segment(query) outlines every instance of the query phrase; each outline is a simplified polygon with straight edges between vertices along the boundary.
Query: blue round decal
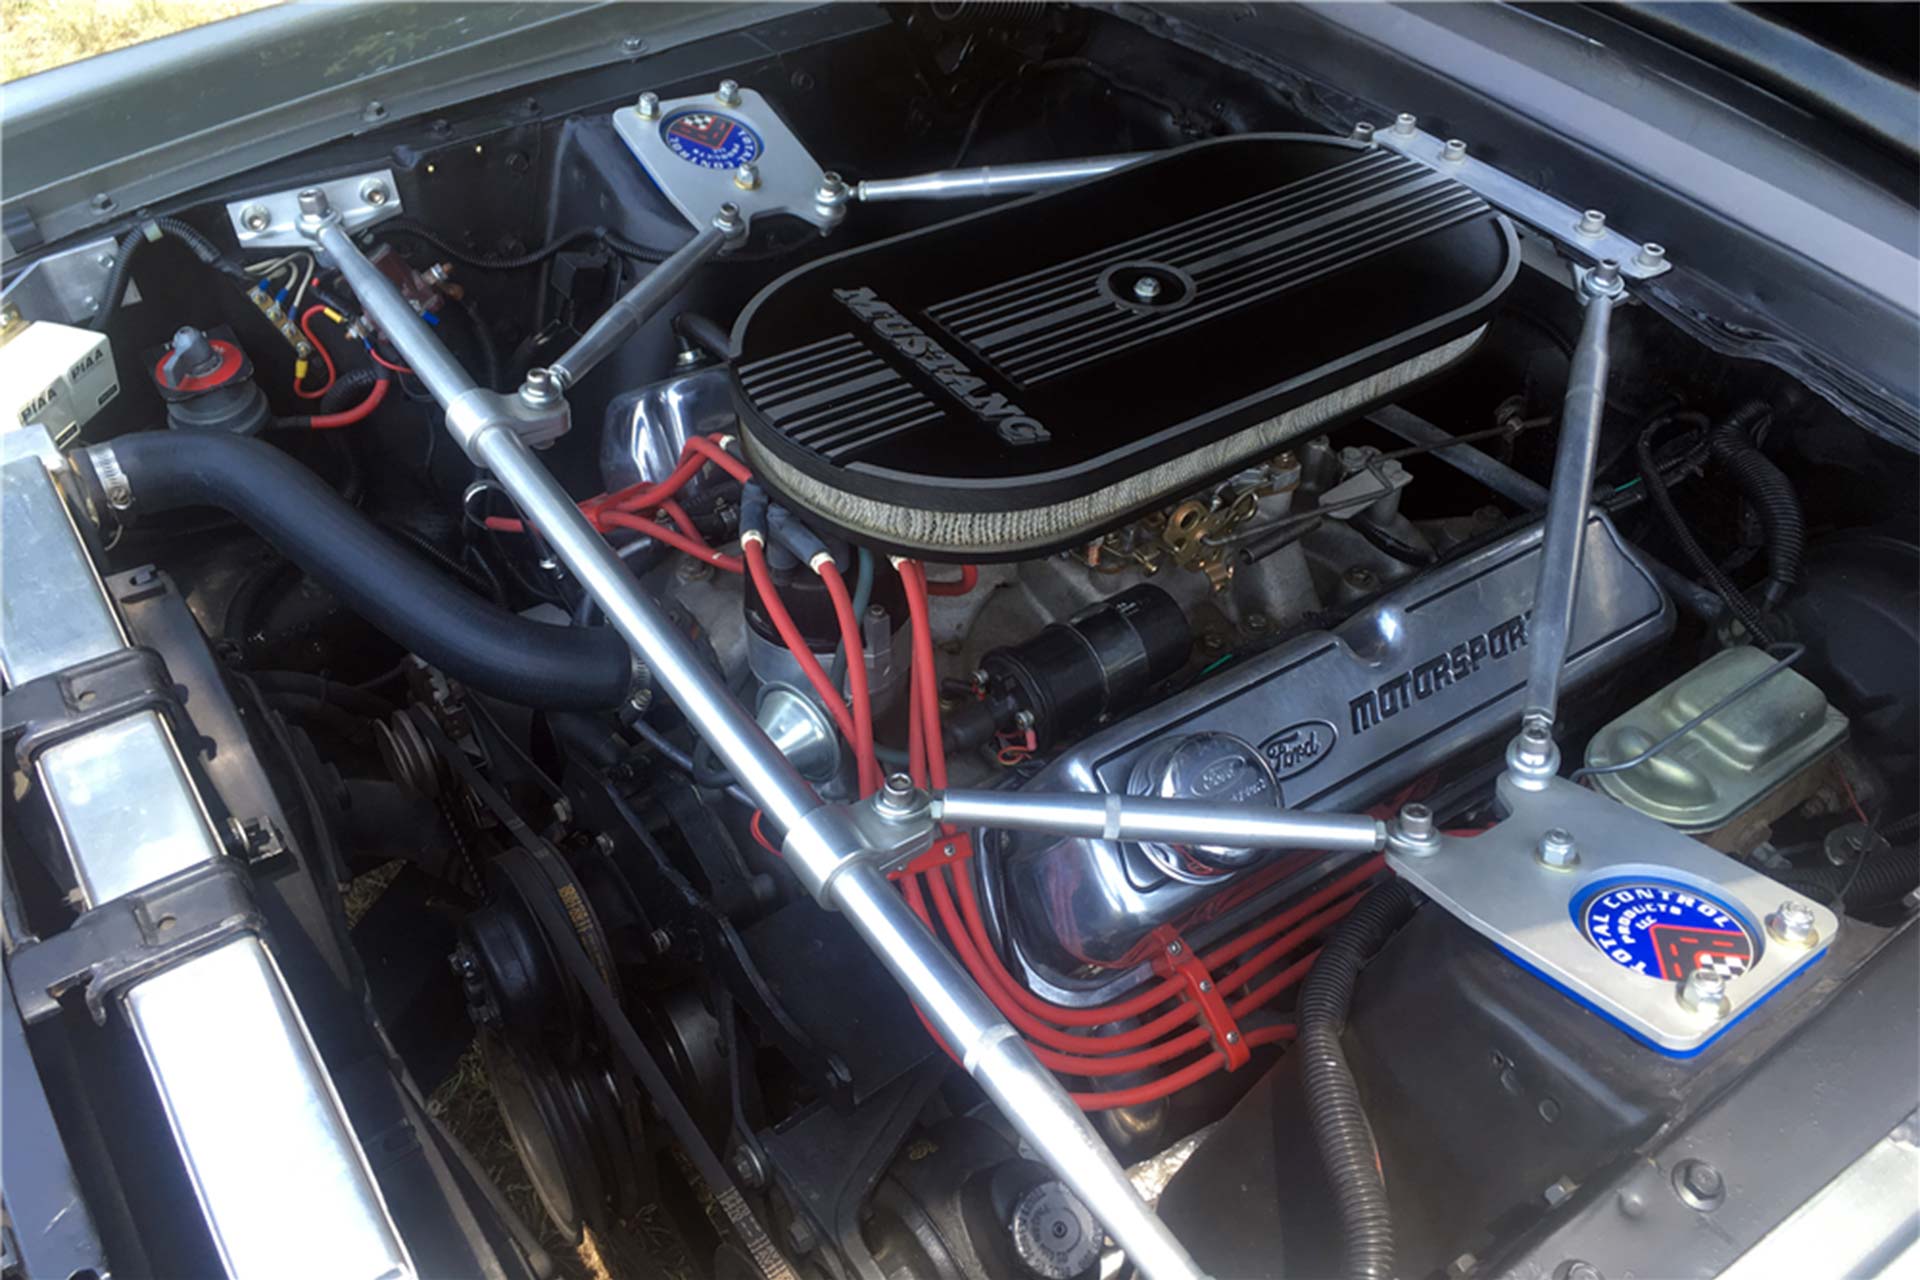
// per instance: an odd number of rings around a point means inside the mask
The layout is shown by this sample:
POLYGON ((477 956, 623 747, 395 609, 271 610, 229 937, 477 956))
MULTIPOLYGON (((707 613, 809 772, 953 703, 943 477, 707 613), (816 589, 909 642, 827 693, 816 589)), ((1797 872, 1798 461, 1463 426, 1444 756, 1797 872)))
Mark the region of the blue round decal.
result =
POLYGON ((1576 905, 1575 918, 1583 934, 1600 951, 1625 969, 1670 981, 1680 981, 1696 968, 1711 968, 1730 979, 1748 970, 1758 950, 1757 938, 1743 919, 1720 903, 1684 885, 1656 879, 1618 881, 1596 889, 1576 905))
POLYGON ((676 114, 665 121, 661 127, 663 140, 669 149, 682 159, 704 168, 731 170, 758 159, 763 149, 760 137, 747 124, 721 113, 708 110, 687 110, 676 114))

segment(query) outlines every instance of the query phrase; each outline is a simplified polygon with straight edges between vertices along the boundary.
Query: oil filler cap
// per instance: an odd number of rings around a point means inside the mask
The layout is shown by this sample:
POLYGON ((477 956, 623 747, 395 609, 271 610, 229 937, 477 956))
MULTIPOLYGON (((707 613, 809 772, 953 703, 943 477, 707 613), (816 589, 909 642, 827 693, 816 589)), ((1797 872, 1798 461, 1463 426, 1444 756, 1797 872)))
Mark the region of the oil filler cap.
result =
MULTIPOLYGON (((1207 732, 1177 738, 1142 756, 1129 776, 1128 791, 1130 795, 1241 805, 1281 805, 1280 789, 1264 753, 1247 741, 1229 733, 1207 732)), ((1166 875, 1190 883, 1205 883, 1255 864, 1265 857, 1267 850, 1214 845, 1172 844, 1142 841, 1139 847, 1166 875)))
POLYGON ((1092 1270, 1099 1261, 1103 1234, 1089 1211, 1066 1185, 1057 1179, 1042 1182, 1029 1189, 1016 1202, 1010 1216, 1009 1229, 1017 1253, 1027 1269, 1044 1280, 1070 1280, 1092 1270))

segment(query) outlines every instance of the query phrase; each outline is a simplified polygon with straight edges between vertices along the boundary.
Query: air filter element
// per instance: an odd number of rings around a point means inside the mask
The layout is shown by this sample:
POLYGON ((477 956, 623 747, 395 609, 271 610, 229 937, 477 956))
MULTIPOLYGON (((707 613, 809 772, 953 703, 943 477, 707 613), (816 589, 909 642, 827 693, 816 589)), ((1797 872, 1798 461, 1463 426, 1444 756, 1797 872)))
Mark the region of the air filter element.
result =
POLYGON ((1070 546, 1317 429, 1383 401, 1466 354, 1518 266, 1517 240, 1509 222, 1453 179, 1382 148, 1322 137, 1259 134, 1196 144, 1063 190, 1022 200, 817 261, 778 280, 751 302, 735 329, 735 381, 747 454, 761 476, 793 506, 864 543, 941 560, 1011 559, 1070 546))

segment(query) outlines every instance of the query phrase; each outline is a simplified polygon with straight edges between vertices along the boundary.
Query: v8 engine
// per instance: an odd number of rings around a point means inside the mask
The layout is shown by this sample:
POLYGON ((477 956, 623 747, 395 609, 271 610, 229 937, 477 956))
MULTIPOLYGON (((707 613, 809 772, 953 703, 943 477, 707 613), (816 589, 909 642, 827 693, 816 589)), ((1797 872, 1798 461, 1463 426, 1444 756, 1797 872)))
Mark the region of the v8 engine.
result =
POLYGON ((1919 398, 1887 346, 1920 341, 1911 230, 1912 157, 1872 91, 1883 71, 1849 64, 1849 109, 1765 63, 1776 17, 1742 9, 1738 59, 1690 13, 937 3, 722 11, 286 9, 121 58, 10 87, 6 232, 0 639, 6 745, 1 1272, 28 1277, 559 1275, 941 1280, 1863 1273, 1913 1245, 1915 985, 1919 398), (227 41, 339 51, 334 81, 108 160, 54 108, 172 130, 139 67, 265 93, 227 41), (352 73, 372 47, 414 55, 352 73))

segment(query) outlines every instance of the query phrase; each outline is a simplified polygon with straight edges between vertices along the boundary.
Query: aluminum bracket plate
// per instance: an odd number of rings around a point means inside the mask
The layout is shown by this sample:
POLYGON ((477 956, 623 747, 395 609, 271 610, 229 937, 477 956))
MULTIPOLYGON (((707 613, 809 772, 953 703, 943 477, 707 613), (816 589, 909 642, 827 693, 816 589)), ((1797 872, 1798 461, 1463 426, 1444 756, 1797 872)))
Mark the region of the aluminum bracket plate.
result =
POLYGON ((1396 873, 1524 966, 1635 1038, 1670 1056, 1692 1057, 1826 953, 1841 923, 1832 910, 1808 901, 1813 926, 1806 942, 1790 942, 1772 932, 1768 917, 1798 895, 1750 868, 1603 795, 1558 778, 1539 791, 1521 790, 1504 775, 1497 784, 1497 798, 1507 818, 1477 837, 1440 836, 1430 852, 1417 854, 1399 846, 1387 855, 1396 873), (1681 1002, 1682 979, 1631 968, 1640 945, 1673 947, 1680 968, 1711 962, 1718 930, 1687 928, 1702 915, 1729 914, 1723 936, 1738 939, 1732 950, 1748 953, 1726 968, 1724 1009, 1698 1011, 1681 1002), (1584 908, 1604 895, 1619 899, 1618 917, 1634 914, 1633 939, 1623 926, 1604 951, 1579 920, 1584 908), (1568 868, 1551 867, 1535 855, 1544 834, 1554 827, 1571 834, 1579 860, 1568 868))
POLYGON ((755 216, 787 214, 810 222, 826 234, 845 217, 845 191, 838 200, 819 201, 823 170, 760 93, 742 87, 728 95, 708 94, 665 101, 649 98, 613 113, 614 128, 658 187, 696 228, 707 227, 723 203, 735 204, 749 228, 755 216), (743 178, 742 166, 751 166, 751 185, 743 178))
MULTIPOLYGON (((17 311, 21 318, 86 327, 99 310, 116 262, 118 248, 113 237, 102 237, 63 252, 39 258, 17 274, 0 293, 0 302, 17 311)), ((122 305, 131 305, 141 299, 136 285, 129 279, 122 305)))
POLYGON ((1459 182, 1495 207, 1550 239, 1580 262, 1588 265, 1610 258, 1618 263, 1623 276, 1636 280, 1653 278, 1672 269, 1663 247, 1634 240, 1602 222, 1597 228, 1584 220, 1584 213, 1462 150, 1450 150, 1450 143, 1418 129, 1409 116, 1374 128, 1372 140, 1459 182))
POLYGON ((343 227, 352 233, 404 212, 399 192, 391 169, 381 169, 229 202, 225 209, 242 249, 313 249, 312 239, 299 228, 298 192, 317 186, 326 196, 330 207, 339 214, 343 227))

